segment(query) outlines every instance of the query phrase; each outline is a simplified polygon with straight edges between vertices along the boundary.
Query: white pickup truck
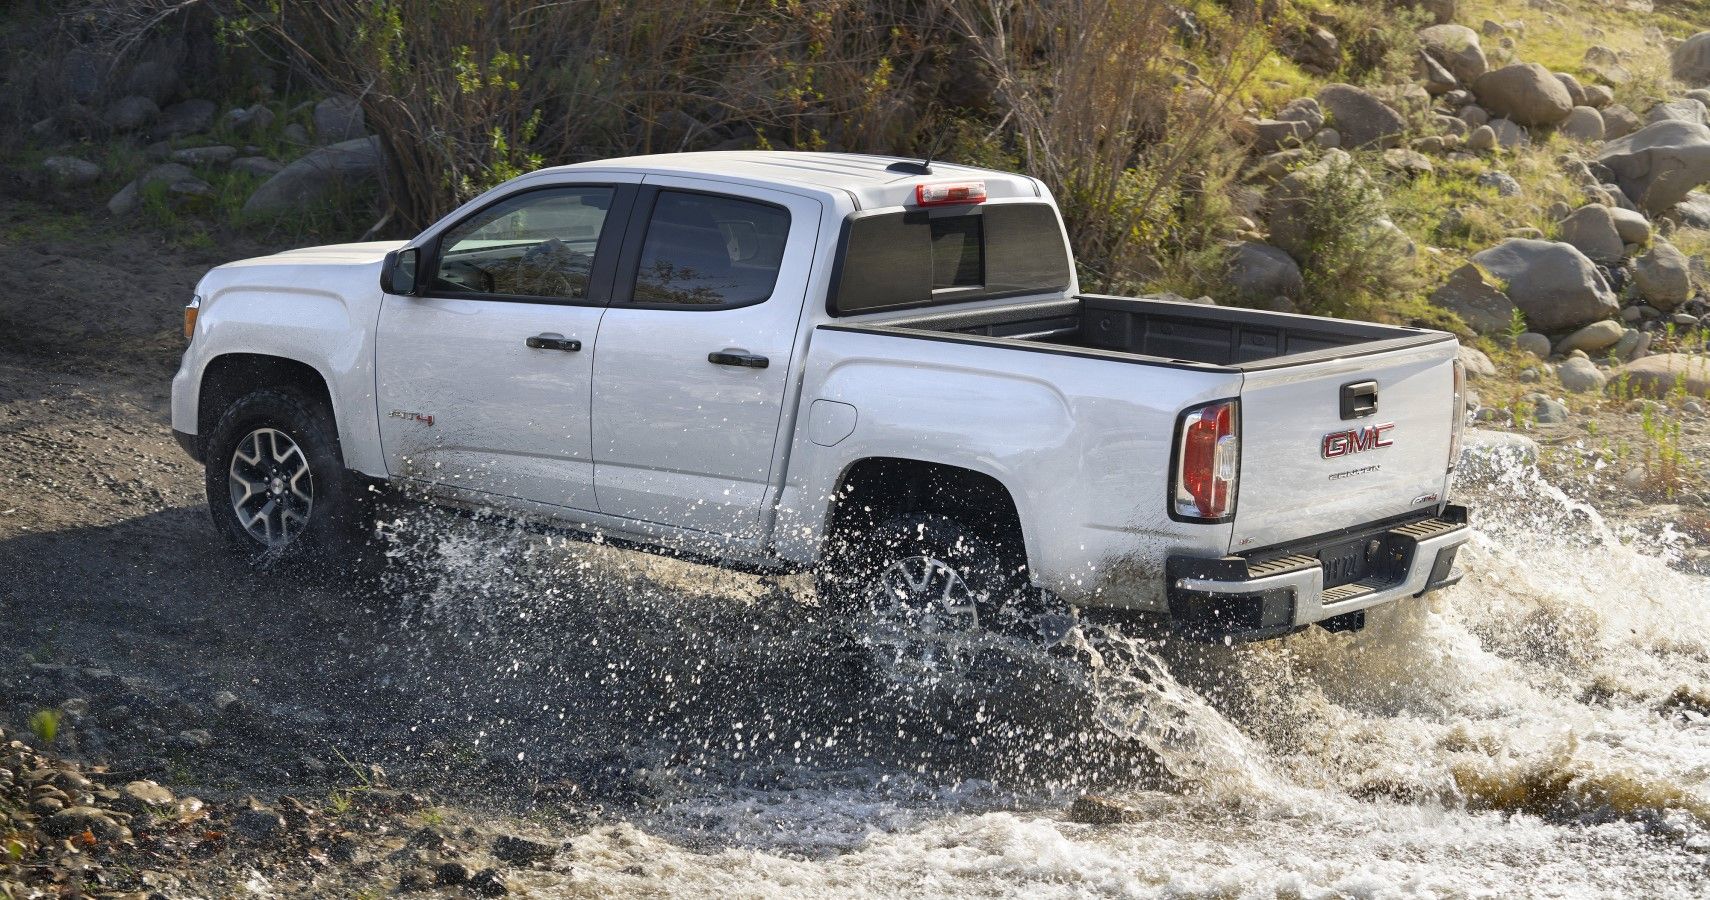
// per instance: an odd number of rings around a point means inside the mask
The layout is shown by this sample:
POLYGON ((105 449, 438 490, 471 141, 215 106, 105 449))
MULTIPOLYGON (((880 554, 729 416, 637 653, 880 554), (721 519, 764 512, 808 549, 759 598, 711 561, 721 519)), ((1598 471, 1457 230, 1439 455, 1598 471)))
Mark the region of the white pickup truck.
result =
POLYGON ((1463 423, 1462 377, 1453 336, 1428 330, 1158 300, 1080 294, 1065 230, 1046 186, 1030 177, 934 162, 839 154, 738 152, 647 156, 550 168, 514 179, 469 202, 412 240, 309 248, 222 265, 204 276, 186 312, 188 347, 173 383, 172 424, 182 445, 204 464, 211 515, 232 544, 263 557, 328 547, 363 526, 369 484, 409 485, 439 502, 734 568, 819 572, 823 594, 862 608, 902 610, 923 628, 988 626, 1028 603, 1161 614, 1187 633, 1239 640, 1278 636, 1316 623, 1335 630, 1361 627, 1364 609, 1453 584, 1455 549, 1468 538, 1465 509, 1446 503, 1463 423))

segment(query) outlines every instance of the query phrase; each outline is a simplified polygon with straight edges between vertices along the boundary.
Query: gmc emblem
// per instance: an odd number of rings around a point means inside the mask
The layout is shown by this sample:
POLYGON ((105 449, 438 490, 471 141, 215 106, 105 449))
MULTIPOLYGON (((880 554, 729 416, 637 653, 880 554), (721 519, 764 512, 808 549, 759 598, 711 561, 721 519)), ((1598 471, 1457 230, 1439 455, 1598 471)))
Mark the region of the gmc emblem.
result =
POLYGON ((1329 433, 1323 437, 1321 445, 1321 454, 1324 459, 1335 458, 1362 452, 1391 446, 1392 442, 1387 434, 1394 426, 1394 422, 1367 426, 1357 429, 1329 433))

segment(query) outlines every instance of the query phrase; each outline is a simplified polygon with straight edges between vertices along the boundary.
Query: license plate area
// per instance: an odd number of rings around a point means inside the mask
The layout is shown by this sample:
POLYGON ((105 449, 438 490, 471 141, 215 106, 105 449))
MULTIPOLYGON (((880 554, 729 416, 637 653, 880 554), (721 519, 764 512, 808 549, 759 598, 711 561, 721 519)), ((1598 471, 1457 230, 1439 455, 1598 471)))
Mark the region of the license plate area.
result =
POLYGON ((1376 539, 1367 538, 1343 543, 1323 549, 1317 554, 1323 570, 1324 588, 1331 588, 1363 580, 1371 573, 1372 560, 1380 554, 1367 554, 1372 544, 1382 544, 1376 539))

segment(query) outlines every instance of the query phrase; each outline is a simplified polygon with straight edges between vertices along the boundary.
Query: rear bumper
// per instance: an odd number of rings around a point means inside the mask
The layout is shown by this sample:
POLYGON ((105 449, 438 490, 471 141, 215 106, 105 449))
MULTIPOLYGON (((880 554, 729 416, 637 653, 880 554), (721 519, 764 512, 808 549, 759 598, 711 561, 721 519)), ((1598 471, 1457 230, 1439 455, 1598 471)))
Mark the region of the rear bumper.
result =
POLYGON ((1166 563, 1170 620, 1177 630, 1202 639, 1258 640, 1280 636, 1319 622, 1332 629, 1359 627, 1362 613, 1369 608, 1453 585, 1463 576, 1454 566, 1456 552, 1470 537, 1467 508, 1450 505, 1439 515, 1385 528, 1327 539, 1319 546, 1292 547, 1284 554, 1260 552, 1212 559, 1174 556, 1166 563), (1368 568, 1361 579, 1327 587, 1326 567, 1320 556, 1331 547, 1347 547, 1351 542, 1363 547, 1368 568))

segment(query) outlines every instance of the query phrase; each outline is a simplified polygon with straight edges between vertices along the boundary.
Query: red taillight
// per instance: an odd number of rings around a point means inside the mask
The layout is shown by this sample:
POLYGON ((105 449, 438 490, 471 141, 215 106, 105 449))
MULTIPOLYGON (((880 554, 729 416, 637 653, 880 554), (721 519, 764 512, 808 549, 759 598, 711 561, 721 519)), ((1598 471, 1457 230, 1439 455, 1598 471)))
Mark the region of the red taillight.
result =
POLYGON ((1173 511, 1178 518, 1215 521, 1227 518, 1234 508, 1239 470, 1239 400, 1224 400, 1191 409, 1183 413, 1177 429, 1176 470, 1174 474, 1173 511))
POLYGON ((932 206, 983 203, 987 198, 986 183, 979 181, 930 184, 917 184, 915 193, 917 206, 932 206))

